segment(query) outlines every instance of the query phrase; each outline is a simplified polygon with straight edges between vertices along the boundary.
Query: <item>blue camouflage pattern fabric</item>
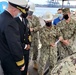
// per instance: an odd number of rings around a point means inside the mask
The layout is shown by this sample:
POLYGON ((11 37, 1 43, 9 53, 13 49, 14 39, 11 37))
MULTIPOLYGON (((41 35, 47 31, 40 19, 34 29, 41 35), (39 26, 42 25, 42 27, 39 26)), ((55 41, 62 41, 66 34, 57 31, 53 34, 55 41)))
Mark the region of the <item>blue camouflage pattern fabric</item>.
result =
POLYGON ((76 53, 74 54, 73 54, 69 56, 58 62, 52 70, 50 75, 76 75, 76 53))

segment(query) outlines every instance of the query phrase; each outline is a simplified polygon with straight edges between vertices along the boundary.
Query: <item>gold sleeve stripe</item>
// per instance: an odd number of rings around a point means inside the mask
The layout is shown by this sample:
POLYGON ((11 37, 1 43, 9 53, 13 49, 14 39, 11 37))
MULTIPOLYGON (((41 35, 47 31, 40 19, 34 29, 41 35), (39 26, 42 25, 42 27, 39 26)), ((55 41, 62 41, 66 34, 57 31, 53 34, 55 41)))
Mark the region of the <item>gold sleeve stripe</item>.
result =
POLYGON ((31 43, 31 36, 28 37, 30 38, 28 38, 31 43))
POLYGON ((18 64, 16 65, 20 66, 24 64, 24 59, 15 63, 18 64))

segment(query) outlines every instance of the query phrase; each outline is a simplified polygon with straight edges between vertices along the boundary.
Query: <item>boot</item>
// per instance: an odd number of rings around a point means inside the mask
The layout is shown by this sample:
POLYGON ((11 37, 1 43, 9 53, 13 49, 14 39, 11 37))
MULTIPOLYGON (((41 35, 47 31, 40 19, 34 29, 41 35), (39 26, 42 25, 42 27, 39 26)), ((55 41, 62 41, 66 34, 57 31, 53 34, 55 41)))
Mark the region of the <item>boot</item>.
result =
POLYGON ((33 64, 33 68, 36 70, 38 70, 38 66, 37 61, 34 61, 33 64))
POLYGON ((29 75, 29 72, 27 72, 27 75, 29 75))

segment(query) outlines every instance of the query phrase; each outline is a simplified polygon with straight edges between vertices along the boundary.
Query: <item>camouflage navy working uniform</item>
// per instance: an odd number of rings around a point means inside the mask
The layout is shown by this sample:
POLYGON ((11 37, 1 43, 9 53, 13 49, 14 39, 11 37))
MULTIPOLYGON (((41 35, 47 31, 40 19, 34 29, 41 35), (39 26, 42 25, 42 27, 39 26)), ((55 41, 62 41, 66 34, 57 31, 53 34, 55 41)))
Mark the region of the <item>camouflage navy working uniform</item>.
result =
POLYGON ((54 68, 52 69, 51 74, 52 75, 76 75, 76 53, 74 54, 69 56, 65 58, 56 64, 54 68))
POLYGON ((43 75, 44 67, 45 69, 46 62, 48 59, 49 57, 50 67, 50 72, 52 68, 53 68, 57 61, 57 47, 53 47, 49 45, 52 43, 54 44, 56 41, 56 35, 57 35, 55 30, 54 27, 47 28, 47 26, 44 26, 41 31, 40 35, 40 39, 42 46, 40 50, 40 54, 39 65, 39 70, 38 68, 39 75, 43 75))
POLYGON ((31 53, 30 51, 31 55, 33 52, 33 60, 37 60, 38 52, 38 43, 39 45, 38 40, 38 33, 37 33, 40 29, 41 27, 38 17, 37 18, 34 14, 32 17, 32 19, 28 19, 30 27, 30 28, 34 28, 33 32, 31 32, 31 42, 32 40, 31 47, 31 53))
MULTIPOLYGON (((73 21, 72 17, 69 23, 65 23, 67 22, 64 20, 63 20, 59 23, 58 24, 56 28, 57 28, 57 30, 61 31, 62 35, 64 39, 65 40, 69 40, 69 43, 71 44, 67 45, 62 44, 64 43, 59 44, 61 43, 58 44, 59 55, 60 59, 62 59, 71 54, 75 52, 76 52, 76 23, 74 19, 73 21)), ((68 11, 71 11, 67 8, 65 8, 63 12, 64 13, 66 14, 68 11)))

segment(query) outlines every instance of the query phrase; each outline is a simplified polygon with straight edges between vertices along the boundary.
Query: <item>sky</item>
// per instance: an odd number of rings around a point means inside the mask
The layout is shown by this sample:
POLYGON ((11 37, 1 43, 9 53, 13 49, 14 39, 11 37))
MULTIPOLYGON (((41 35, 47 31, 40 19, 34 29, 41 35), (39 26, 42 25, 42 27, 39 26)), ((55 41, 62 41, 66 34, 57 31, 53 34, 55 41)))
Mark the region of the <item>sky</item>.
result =
MULTIPOLYGON (((37 4, 46 4, 47 2, 47 0, 28 0, 37 4)), ((72 5, 76 5, 76 0, 71 0, 70 3, 72 5)), ((66 6, 67 2, 67 1, 65 1, 64 3, 66 6)), ((63 3, 59 0, 59 3, 61 4, 63 3)))
MULTIPOLYGON (((28 0, 36 4, 46 4, 47 2, 47 0, 28 0)), ((76 5, 76 0, 70 0, 70 4, 72 5, 76 5)), ((66 6, 67 2, 67 1, 65 1, 64 3, 66 6)), ((63 3, 59 0, 59 3, 61 4, 63 3)), ((1 1, 8 1, 6 0, 0 0, 1 1)))

